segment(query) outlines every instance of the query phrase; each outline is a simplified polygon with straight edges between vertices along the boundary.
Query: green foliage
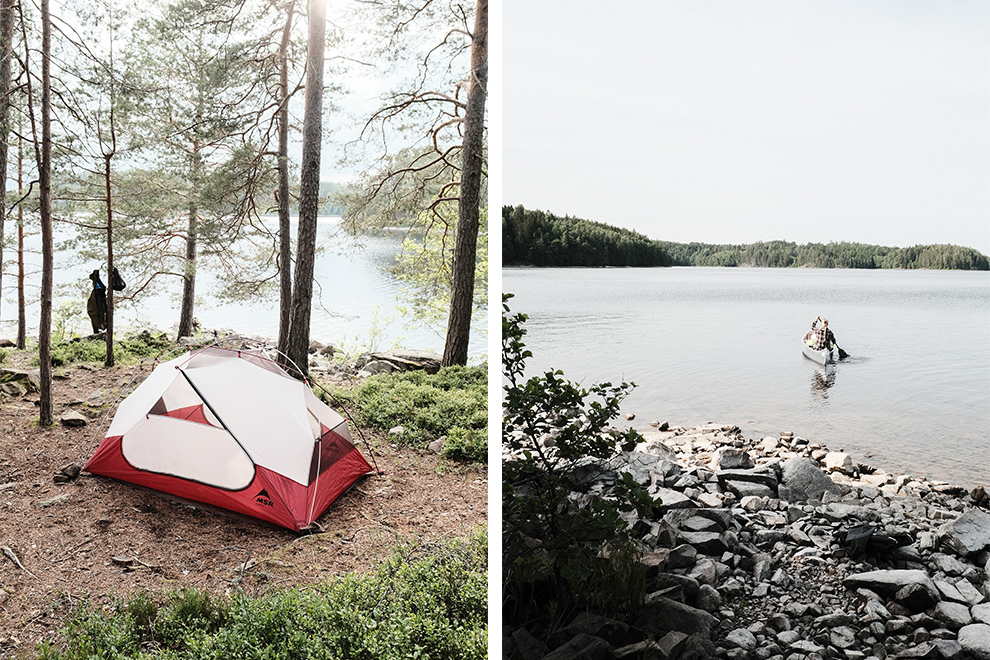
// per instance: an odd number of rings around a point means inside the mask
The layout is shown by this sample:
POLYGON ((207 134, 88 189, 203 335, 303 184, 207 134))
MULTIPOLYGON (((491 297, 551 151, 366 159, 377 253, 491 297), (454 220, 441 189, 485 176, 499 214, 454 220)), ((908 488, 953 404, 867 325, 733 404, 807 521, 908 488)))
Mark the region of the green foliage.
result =
MULTIPOLYGON (((403 241, 402 248, 390 270, 404 286, 398 297, 400 311, 412 318, 414 322, 441 333, 446 332, 450 306, 453 253, 456 237, 457 205, 446 203, 441 211, 447 219, 449 229, 445 232, 435 231, 407 236, 403 241)), ((473 316, 476 321, 484 317, 488 302, 488 232, 487 209, 483 207, 480 212, 476 259, 473 316)), ((422 212, 420 222, 424 224, 429 221, 429 212, 422 212)))
MULTIPOLYGON (((52 365, 56 367, 80 363, 104 363, 106 354, 106 341, 101 339, 78 339, 65 342, 53 343, 51 353, 52 365)), ((164 333, 154 335, 146 330, 139 334, 116 343, 114 353, 118 364, 132 364, 147 358, 156 356, 174 344, 164 333)))
POLYGON ((635 232, 599 223, 516 207, 504 206, 503 211, 503 264, 541 266, 643 266, 766 267, 867 268, 990 270, 988 257, 970 248, 947 244, 925 245, 901 248, 843 242, 798 244, 785 241, 774 241, 737 245, 728 244, 682 243, 655 241, 635 232))
POLYGON ((599 383, 585 389, 563 378, 561 371, 548 371, 543 376, 524 377, 526 361, 533 354, 524 346, 525 314, 511 314, 504 295, 502 325, 504 391, 503 416, 503 444, 516 458, 503 463, 503 577, 506 621, 521 621, 553 610, 564 613, 584 609, 612 616, 629 615, 645 598, 645 570, 636 560, 639 552, 623 515, 634 511, 641 517, 649 517, 658 504, 629 473, 619 473, 600 490, 592 491, 594 481, 586 478, 588 469, 597 470, 618 451, 631 451, 642 438, 634 429, 622 431, 609 426, 634 384, 599 383))
POLYGON ((275 590, 255 599, 239 591, 227 599, 192 590, 172 592, 159 599, 144 593, 114 603, 108 612, 83 604, 64 624, 59 644, 44 644, 38 647, 38 657, 47 660, 142 658, 195 659, 204 658, 307 658, 356 660, 422 658, 479 659, 487 657, 487 532, 483 529, 470 538, 441 545, 402 544, 370 574, 348 574, 314 587, 275 590))
POLYGON ((502 210, 502 248, 504 265, 559 266, 638 266, 643 267, 672 265, 668 256, 660 244, 637 232, 577 218, 561 217, 541 211, 530 211, 521 206, 514 207, 504 206, 502 210))
POLYGON ((432 376, 421 370, 372 376, 356 387, 349 390, 338 389, 334 393, 337 398, 351 404, 354 420, 363 427, 372 427, 384 432, 397 426, 404 427, 404 433, 396 438, 399 442, 423 446, 444 435, 448 438, 443 450, 445 455, 482 462, 487 461, 487 367, 483 365, 473 367, 447 366, 432 376))
POLYGON ((718 245, 698 243, 661 243, 670 256, 674 266, 723 266, 853 268, 873 269, 878 268, 984 270, 990 269, 988 258, 975 250, 953 245, 932 245, 901 248, 842 242, 825 244, 816 243, 800 244, 783 241, 772 241, 741 245, 718 245))

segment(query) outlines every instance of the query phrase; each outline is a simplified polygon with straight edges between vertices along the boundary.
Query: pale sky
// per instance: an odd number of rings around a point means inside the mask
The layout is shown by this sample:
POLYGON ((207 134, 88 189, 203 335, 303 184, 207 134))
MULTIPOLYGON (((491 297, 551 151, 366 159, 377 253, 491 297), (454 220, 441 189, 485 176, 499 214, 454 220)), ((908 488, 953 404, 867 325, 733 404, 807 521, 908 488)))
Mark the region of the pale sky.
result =
POLYGON ((800 242, 852 241, 896 246, 953 242, 990 254, 990 1, 888 1, 640 0, 502 0, 503 63, 502 202, 629 227, 659 240, 737 243, 779 239, 800 242))

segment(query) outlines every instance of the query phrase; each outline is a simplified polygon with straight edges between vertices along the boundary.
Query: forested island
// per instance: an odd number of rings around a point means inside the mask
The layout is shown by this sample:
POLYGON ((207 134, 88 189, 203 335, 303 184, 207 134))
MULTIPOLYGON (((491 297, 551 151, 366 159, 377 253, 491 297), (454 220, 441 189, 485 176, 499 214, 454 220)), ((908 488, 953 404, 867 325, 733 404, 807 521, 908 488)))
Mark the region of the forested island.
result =
POLYGON ((739 244, 678 243, 654 240, 633 231, 583 219, 526 209, 521 206, 504 206, 502 213, 503 244, 503 264, 507 266, 536 266, 551 267, 574 266, 672 266, 866 268, 990 270, 990 261, 987 256, 971 248, 947 244, 919 245, 903 248, 844 242, 799 244, 786 241, 774 241, 739 244))

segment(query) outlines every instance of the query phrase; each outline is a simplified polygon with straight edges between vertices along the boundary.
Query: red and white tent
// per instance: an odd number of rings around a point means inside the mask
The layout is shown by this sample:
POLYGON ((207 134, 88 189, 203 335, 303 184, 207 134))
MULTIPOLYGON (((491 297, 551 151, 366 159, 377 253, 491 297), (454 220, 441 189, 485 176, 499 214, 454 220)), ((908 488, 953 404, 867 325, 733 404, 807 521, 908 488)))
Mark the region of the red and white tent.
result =
POLYGON ((308 386, 293 378, 261 352, 210 347, 182 355, 157 366, 147 379, 120 404, 104 440, 85 467, 88 472, 118 479, 265 520, 296 530, 308 527, 340 495, 371 468, 351 440, 345 419, 319 400, 308 386))

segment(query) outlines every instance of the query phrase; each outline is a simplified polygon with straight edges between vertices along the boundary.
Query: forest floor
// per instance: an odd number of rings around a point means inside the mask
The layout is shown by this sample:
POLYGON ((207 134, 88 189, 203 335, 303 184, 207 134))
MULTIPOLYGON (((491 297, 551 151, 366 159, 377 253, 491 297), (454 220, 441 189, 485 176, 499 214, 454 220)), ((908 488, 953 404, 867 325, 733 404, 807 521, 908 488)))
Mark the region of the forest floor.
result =
MULTIPOLYGON (((43 429, 38 423, 37 393, 17 396, 0 395, 0 639, 0 657, 31 657, 37 642, 55 638, 64 617, 83 601, 98 607, 138 591, 161 592, 192 587, 218 595, 240 589, 253 596, 274 588, 312 584, 346 572, 368 570, 400 541, 428 542, 465 536, 487 522, 487 470, 482 466, 453 463, 426 451, 390 445, 387 440, 366 430, 381 475, 363 477, 317 521, 327 532, 303 535, 249 518, 204 509, 126 483, 84 473, 69 483, 55 483, 53 477, 69 464, 84 465, 103 438, 119 399, 150 373, 150 366, 76 366, 61 371, 54 382, 55 426, 43 429), (57 423, 64 411, 72 409, 88 418, 86 426, 70 427, 57 423)), ((357 445, 371 462, 367 447, 357 445)))

